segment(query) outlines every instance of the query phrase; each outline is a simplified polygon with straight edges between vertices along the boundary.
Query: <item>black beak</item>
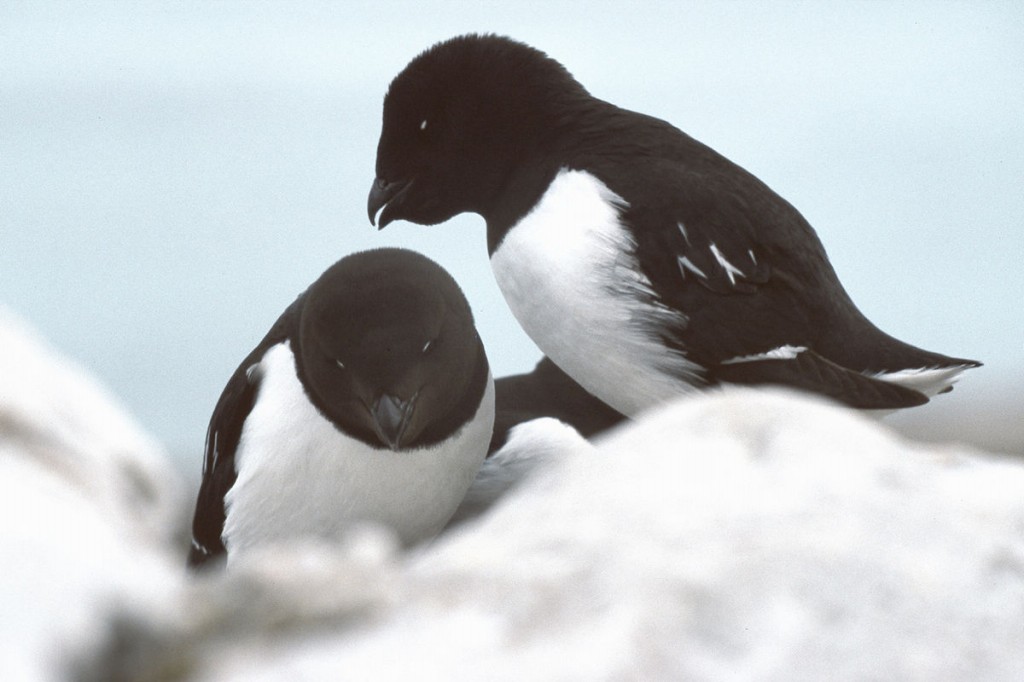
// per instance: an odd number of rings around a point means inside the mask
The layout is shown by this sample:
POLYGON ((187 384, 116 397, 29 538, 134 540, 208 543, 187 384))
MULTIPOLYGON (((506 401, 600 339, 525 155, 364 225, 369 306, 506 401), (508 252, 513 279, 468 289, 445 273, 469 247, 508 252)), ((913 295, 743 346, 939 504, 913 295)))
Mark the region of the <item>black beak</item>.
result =
POLYGON ((399 450, 405 443, 404 438, 413 413, 417 396, 413 395, 410 399, 406 400, 387 394, 382 394, 374 403, 370 411, 373 418, 375 432, 379 439, 392 450, 399 450))
POLYGON ((387 206, 412 184, 408 181, 395 181, 389 182, 383 178, 377 177, 373 183, 368 198, 367 206, 370 223, 375 225, 375 219, 380 209, 385 209, 380 217, 378 229, 382 229, 396 218, 387 210, 387 206))

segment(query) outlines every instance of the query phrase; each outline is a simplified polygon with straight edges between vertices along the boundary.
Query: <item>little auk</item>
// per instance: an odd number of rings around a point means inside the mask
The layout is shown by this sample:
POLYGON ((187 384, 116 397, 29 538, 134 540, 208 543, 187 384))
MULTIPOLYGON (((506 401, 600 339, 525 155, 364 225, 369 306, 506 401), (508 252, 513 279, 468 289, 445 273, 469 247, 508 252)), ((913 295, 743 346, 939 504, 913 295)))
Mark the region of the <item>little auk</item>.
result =
POLYGON ((963 371, 981 363, 922 350, 883 333, 858 310, 838 279, 814 230, 795 208, 747 171, 663 120, 623 109, 592 96, 561 64, 528 45, 495 35, 465 35, 442 42, 417 55, 392 81, 387 92, 368 212, 381 228, 398 219, 431 226, 464 212, 475 212, 486 220, 488 252, 497 282, 518 322, 547 356, 586 391, 627 417, 683 393, 721 384, 779 384, 820 394, 857 408, 892 409, 924 404, 929 396, 948 390, 963 371))
POLYGON ((357 522, 388 526, 406 546, 429 538, 442 529, 463 498, 487 453, 494 419, 494 386, 484 348, 475 328, 469 304, 453 278, 432 260, 410 250, 387 248, 351 254, 333 265, 290 305, 230 377, 210 420, 188 564, 192 566, 271 542, 301 538, 339 539, 357 522))

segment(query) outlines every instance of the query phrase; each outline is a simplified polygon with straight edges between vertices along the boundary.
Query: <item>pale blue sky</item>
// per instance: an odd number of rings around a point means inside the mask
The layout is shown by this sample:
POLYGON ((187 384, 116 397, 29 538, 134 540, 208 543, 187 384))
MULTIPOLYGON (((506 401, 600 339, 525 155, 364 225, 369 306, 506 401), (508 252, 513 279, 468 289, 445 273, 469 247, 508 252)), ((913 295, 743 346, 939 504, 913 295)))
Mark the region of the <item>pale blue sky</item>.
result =
POLYGON ((853 299, 883 330, 932 350, 980 359, 988 363, 942 401, 968 400, 1009 377, 1024 378, 1024 26, 1024 10, 1018 3, 586 2, 501 3, 333 2, 4 3, 0 8, 0 300, 33 322, 53 343, 96 372, 173 452, 198 462, 210 412, 228 375, 288 303, 330 263, 351 251, 396 244, 423 251, 449 269, 463 286, 475 311, 496 375, 527 370, 539 356, 509 314, 490 273, 481 218, 467 215, 432 229, 398 223, 378 234, 366 219, 365 198, 371 181, 382 97, 391 78, 418 52, 439 40, 468 31, 493 31, 529 42, 564 63, 592 93, 614 103, 665 118, 755 173, 800 209, 815 226, 853 299))

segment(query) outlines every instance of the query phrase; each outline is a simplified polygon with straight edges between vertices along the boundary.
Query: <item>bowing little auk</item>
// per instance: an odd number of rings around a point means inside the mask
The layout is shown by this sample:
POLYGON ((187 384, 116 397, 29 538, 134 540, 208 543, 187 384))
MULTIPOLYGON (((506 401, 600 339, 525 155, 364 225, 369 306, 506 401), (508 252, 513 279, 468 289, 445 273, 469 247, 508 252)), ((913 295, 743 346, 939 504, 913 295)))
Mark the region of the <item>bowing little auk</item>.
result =
POLYGON ((388 248, 353 254, 337 262, 292 303, 232 375, 214 410, 207 435, 202 480, 195 512, 189 564, 194 567, 226 553, 229 557, 256 545, 304 537, 338 539, 355 523, 370 522, 389 527, 407 545, 429 538, 441 530, 463 498, 488 450, 494 418, 494 385, 468 303, 452 277, 430 259, 412 251, 388 248))

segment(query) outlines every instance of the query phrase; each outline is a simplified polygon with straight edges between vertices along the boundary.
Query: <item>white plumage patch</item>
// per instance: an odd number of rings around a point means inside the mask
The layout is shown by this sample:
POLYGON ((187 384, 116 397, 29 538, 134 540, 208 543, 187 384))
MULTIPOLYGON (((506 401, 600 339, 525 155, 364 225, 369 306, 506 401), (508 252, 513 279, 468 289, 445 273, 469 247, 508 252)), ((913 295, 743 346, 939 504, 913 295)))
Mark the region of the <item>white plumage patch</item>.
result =
POLYGON ((710 243, 710 251, 716 260, 726 273, 731 285, 735 285, 737 276, 744 277, 746 276, 741 270, 728 261, 714 242, 710 243))
POLYGON ((342 433, 309 402, 297 377, 293 355, 287 342, 271 347, 259 364, 261 383, 256 403, 246 420, 236 454, 237 480, 225 497, 226 517, 223 538, 230 557, 256 545, 311 536, 338 541, 355 522, 377 523, 392 528, 407 545, 432 537, 442 528, 461 501, 486 454, 494 420, 494 387, 490 377, 483 401, 473 419, 447 441, 432 447, 397 452, 373 448, 342 433))
POLYGON ((698 267, 686 256, 679 256, 677 259, 683 279, 686 279, 686 272, 689 271, 703 279, 707 279, 707 275, 698 267))
POLYGON ((533 210, 511 229, 490 259, 498 283, 516 319, 543 352, 589 392, 628 416, 686 391, 686 376, 695 376, 700 369, 683 356, 668 349, 658 337, 657 328, 663 322, 684 323, 682 315, 652 301, 651 284, 639 269, 631 236, 619 221, 619 212, 626 202, 588 172, 562 169, 533 210))
POLYGON ((798 354, 807 350, 804 346, 784 345, 762 353, 741 356, 721 361, 722 365, 769 360, 791 360, 796 358, 798 354))
POLYGON ((871 374, 873 378, 903 386, 917 391, 931 398, 951 388, 959 379, 961 374, 972 367, 961 365, 951 367, 905 369, 894 372, 871 374))

